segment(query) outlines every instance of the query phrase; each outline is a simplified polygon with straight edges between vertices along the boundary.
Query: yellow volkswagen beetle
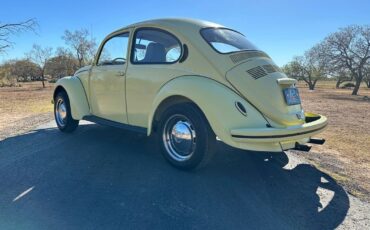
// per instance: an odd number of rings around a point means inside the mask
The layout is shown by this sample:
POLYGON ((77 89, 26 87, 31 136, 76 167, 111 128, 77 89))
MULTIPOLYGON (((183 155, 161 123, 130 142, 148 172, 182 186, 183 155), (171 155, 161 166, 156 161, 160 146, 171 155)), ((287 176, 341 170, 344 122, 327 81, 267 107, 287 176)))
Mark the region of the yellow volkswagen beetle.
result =
POLYGON ((324 140, 310 138, 323 130, 327 124, 327 118, 321 115, 303 112, 295 80, 287 77, 267 54, 257 48, 241 33, 217 24, 205 21, 185 19, 160 19, 137 23, 118 30, 108 35, 101 44, 93 64, 80 69, 73 76, 65 77, 57 81, 53 99, 55 118, 58 128, 64 132, 71 132, 75 130, 80 120, 86 120, 136 131, 149 135, 155 133, 161 146, 164 157, 176 167, 184 169, 197 168, 205 164, 212 154, 216 139, 234 147, 247 150, 279 152, 292 148, 308 150, 307 142, 322 144, 324 140))

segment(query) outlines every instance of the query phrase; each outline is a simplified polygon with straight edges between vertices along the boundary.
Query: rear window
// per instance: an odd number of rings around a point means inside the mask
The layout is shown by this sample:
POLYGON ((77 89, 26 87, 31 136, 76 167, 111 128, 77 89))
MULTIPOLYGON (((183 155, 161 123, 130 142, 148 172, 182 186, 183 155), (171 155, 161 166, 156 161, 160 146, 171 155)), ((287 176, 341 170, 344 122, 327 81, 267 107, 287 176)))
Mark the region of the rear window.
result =
POLYGON ((204 39, 210 44, 213 49, 220 53, 228 53, 241 51, 248 50, 258 50, 257 47, 247 40, 245 36, 240 33, 233 30, 228 29, 224 28, 206 28, 201 30, 201 34, 204 39))

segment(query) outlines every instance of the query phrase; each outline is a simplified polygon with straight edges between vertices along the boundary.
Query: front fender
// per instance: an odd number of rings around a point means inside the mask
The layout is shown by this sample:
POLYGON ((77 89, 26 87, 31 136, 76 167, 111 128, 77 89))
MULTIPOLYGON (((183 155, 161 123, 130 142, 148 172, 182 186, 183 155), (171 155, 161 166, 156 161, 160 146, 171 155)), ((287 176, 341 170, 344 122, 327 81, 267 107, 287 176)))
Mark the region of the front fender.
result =
POLYGON ((230 135, 230 130, 240 127, 248 127, 255 128, 266 127, 266 121, 258 111, 240 96, 231 89, 224 85, 216 81, 206 77, 198 76, 182 76, 174 79, 165 84, 158 92, 153 102, 148 119, 148 136, 151 133, 153 118, 158 107, 164 99, 174 96, 180 96, 185 97, 194 102, 203 112, 215 134, 224 142, 235 147, 242 147, 240 143, 235 142, 230 135), (236 102, 241 102, 247 110, 247 117, 240 112, 239 112, 235 105, 236 102))
POLYGON ((69 98, 71 110, 71 112, 73 119, 80 120, 85 116, 90 114, 90 111, 88 102, 85 90, 79 78, 75 76, 72 77, 70 76, 59 79, 56 83, 55 90, 57 90, 61 87, 66 91, 69 98))

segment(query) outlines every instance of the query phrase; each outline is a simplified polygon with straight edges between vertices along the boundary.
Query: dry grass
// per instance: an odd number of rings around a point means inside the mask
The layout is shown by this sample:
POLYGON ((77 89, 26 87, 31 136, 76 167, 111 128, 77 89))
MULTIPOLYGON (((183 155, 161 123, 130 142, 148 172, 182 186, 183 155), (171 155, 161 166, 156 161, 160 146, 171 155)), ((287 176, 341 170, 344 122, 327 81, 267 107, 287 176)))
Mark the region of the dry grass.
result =
POLYGON ((335 82, 322 82, 313 92, 305 88, 300 88, 300 92, 304 109, 308 111, 316 112, 327 116, 329 120, 329 126, 320 136, 327 140, 323 146, 314 146, 311 153, 307 154, 307 157, 320 167, 327 171, 341 183, 346 186, 348 191, 351 193, 362 196, 370 201, 370 104, 370 100, 364 99, 364 96, 370 97, 370 90, 364 87, 360 89, 360 96, 354 96, 350 95, 352 91, 349 89, 335 89, 335 82))
POLYGON ((31 83, 21 83, 22 87, 0 87, 0 129, 1 133, 0 138, 16 132, 19 128, 23 131, 23 127, 31 127, 35 121, 34 117, 38 116, 42 117, 52 112, 53 106, 51 103, 53 89, 53 85, 46 83, 46 88, 42 88, 41 82, 33 82, 31 83), (33 119, 26 119, 31 118, 33 119))

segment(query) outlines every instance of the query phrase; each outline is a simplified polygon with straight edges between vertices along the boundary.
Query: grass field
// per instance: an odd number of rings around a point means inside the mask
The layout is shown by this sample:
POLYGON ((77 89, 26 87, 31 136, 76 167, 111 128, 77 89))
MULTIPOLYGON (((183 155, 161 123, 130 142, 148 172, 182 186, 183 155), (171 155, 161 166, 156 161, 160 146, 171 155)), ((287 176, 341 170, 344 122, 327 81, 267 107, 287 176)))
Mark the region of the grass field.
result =
MULTIPOLYGON (((300 92, 302 99, 304 110, 314 112, 320 113, 328 117, 329 121, 329 126, 320 136, 328 141, 322 146, 313 146, 312 151, 308 153, 298 153, 304 156, 322 170, 330 174, 351 193, 370 201, 370 100, 364 100, 364 96, 370 97, 370 90, 363 87, 360 90, 360 96, 351 96, 351 89, 335 89, 335 82, 329 81, 324 82, 319 82, 316 90, 310 91, 305 87, 304 83, 299 83, 300 92)), ((40 82, 22 84, 22 87, 10 88, 0 88, 0 140, 31 128, 46 121, 53 119, 52 112, 52 104, 50 103, 52 96, 53 85, 48 83, 46 88, 43 89, 40 82)))
POLYGON ((352 89, 336 89, 334 82, 329 81, 327 82, 320 82, 314 91, 310 91, 304 87, 304 83, 299 83, 304 110, 320 113, 328 117, 329 121, 329 126, 320 136, 327 140, 325 144, 321 146, 313 146, 312 151, 305 155, 319 167, 327 171, 342 184, 345 185, 348 191, 358 196, 370 199, 370 104, 370 100, 367 100, 365 96, 370 97, 370 90, 364 87, 361 88, 358 96, 351 96, 352 89))
POLYGON ((48 119, 50 119, 53 106, 51 103, 53 89, 53 85, 46 83, 46 88, 42 88, 41 82, 33 82, 31 83, 21 83, 21 87, 0 87, 0 140, 4 138, 15 134, 33 127, 39 123, 48 119))

